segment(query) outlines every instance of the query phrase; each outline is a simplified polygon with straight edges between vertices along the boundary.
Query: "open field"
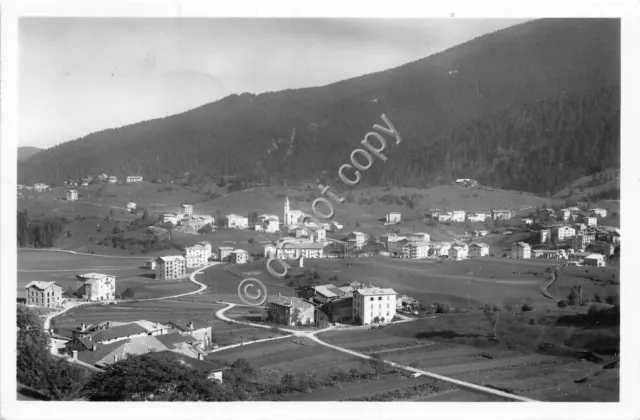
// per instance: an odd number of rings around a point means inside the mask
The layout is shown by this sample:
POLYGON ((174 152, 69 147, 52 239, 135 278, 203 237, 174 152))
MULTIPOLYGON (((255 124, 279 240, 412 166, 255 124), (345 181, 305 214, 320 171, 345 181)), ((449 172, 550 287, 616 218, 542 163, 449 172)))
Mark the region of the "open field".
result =
POLYGON ((18 277, 17 290, 19 298, 25 296, 24 286, 32 281, 54 281, 66 291, 68 287, 77 288, 76 275, 89 272, 98 272, 116 276, 116 293, 120 293, 129 288, 134 290, 136 298, 149 298, 173 295, 197 290, 197 286, 187 279, 160 282, 155 280, 153 271, 141 267, 145 264, 145 259, 139 259, 112 257, 98 257, 75 255, 64 252, 38 251, 31 250, 18 250, 18 277))
POLYGON ((551 325, 519 326, 512 320, 505 320, 497 330, 502 342, 489 341, 490 323, 479 314, 440 315, 437 319, 424 320, 372 330, 354 331, 333 331, 320 334, 319 338, 331 344, 363 352, 380 354, 384 359, 474 383, 491 386, 521 395, 542 400, 614 401, 618 399, 618 374, 613 371, 582 384, 573 382, 587 375, 602 371, 602 364, 594 363, 568 356, 541 354, 534 352, 536 342, 546 341, 558 343, 578 344, 584 338, 576 328, 562 327, 555 329, 551 325), (600 396, 594 394, 588 385, 598 383, 602 388, 600 396), (530 330, 519 335, 513 328, 530 330), (563 393, 555 392, 562 387, 563 393))

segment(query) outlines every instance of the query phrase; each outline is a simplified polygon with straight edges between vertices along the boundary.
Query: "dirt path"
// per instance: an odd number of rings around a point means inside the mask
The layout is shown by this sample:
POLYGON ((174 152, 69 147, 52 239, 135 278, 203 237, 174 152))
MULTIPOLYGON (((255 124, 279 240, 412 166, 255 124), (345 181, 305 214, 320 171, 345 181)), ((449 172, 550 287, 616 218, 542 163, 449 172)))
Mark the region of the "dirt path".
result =
POLYGON ((139 257, 125 256, 107 255, 84 253, 68 250, 59 249, 55 248, 18 248, 19 251, 50 252, 64 252, 76 255, 86 256, 108 258, 131 259, 141 259, 148 260, 150 257, 139 257))
MULTIPOLYGON (((531 402, 535 400, 486 387, 443 376, 419 369, 408 366, 401 365, 387 360, 383 360, 384 364, 400 369, 421 374, 428 377, 457 385, 465 388, 474 390, 517 401, 531 402)), ((291 333, 295 336, 306 337, 313 340, 319 344, 350 355, 365 359, 372 360, 371 356, 330 344, 321 340, 317 336, 318 333, 325 332, 336 328, 332 326, 322 330, 310 332, 293 330, 281 328, 283 331, 291 333)), ((217 311, 214 315, 220 320, 263 328, 270 328, 264 325, 241 321, 229 318, 224 313, 234 307, 234 303, 228 303, 228 306, 217 311)))

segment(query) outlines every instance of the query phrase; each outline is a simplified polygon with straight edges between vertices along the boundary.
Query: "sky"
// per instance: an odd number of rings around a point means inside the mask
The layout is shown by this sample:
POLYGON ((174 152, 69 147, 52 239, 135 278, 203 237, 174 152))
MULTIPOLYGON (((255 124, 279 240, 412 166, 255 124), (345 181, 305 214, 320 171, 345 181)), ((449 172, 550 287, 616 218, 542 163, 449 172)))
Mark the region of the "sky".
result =
POLYGON ((260 93, 286 89, 326 85, 337 81, 394 67, 428 56, 479 36, 526 21, 509 19, 267 19, 231 18, 183 19, 83 18, 21 18, 19 25, 19 145, 46 148, 101 130, 180 113, 217 100, 234 93, 260 93))

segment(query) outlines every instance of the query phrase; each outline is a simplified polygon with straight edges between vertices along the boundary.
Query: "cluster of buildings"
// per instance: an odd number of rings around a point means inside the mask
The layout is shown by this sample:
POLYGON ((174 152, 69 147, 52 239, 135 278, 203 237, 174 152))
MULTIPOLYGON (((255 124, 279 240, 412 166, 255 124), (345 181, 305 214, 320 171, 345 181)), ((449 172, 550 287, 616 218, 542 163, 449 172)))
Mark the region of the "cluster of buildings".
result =
POLYGON ((205 266, 212 257, 212 248, 210 243, 206 241, 201 241, 192 246, 185 248, 184 255, 163 256, 153 259, 147 260, 147 268, 155 271, 155 278, 158 280, 173 280, 185 278, 187 269, 192 268, 205 266))
MULTIPOLYGON (((131 322, 121 322, 107 321, 92 325, 82 324, 78 327, 73 329, 59 329, 55 332, 50 331, 53 343, 52 352, 56 354, 62 354, 88 365, 100 368, 104 368, 131 355, 151 354, 155 356, 172 357, 180 358, 184 363, 203 365, 207 350, 216 346, 212 339, 212 326, 196 325, 192 321, 187 322, 173 321, 164 323, 140 320, 131 322)), ((210 378, 221 380, 222 366, 210 365, 211 373, 210 378)))
POLYGON ((482 223, 489 219, 498 220, 509 220, 513 215, 513 211, 506 209, 493 209, 489 211, 477 211, 468 213, 464 210, 445 211, 438 209, 431 209, 429 213, 430 218, 439 222, 443 222, 462 223, 466 221, 469 222, 482 223))
POLYGON ((384 250, 390 254, 393 254, 401 258, 415 259, 436 258, 446 257, 455 260, 462 260, 471 257, 480 257, 489 256, 489 245, 479 242, 473 242, 469 244, 465 242, 431 242, 429 233, 418 232, 403 236, 393 233, 383 235, 378 239, 384 250))
POLYGON ((407 305, 416 304, 415 300, 405 296, 404 299, 398 299, 396 292, 390 288, 382 288, 357 282, 351 282, 339 287, 329 284, 309 287, 300 290, 297 297, 288 297, 280 294, 267 300, 267 320, 288 326, 316 324, 318 310, 324 310, 333 322, 352 322, 363 325, 390 323, 396 315, 397 309, 407 305))
MULTIPOLYGON (((76 276, 77 285, 75 293, 82 299, 86 301, 109 301, 115 299, 115 291, 116 277, 108 274, 92 273, 80 274, 76 276)), ((26 305, 56 309, 62 307, 63 298, 62 296, 63 292, 62 287, 54 282, 33 281, 25 286, 26 292, 26 305)))
POLYGON ((180 225, 183 230, 188 233, 195 233, 204 227, 208 225, 212 226, 212 229, 215 225, 215 220, 212 216, 193 214, 193 206, 190 204, 181 204, 181 212, 177 213, 165 213, 161 215, 161 222, 164 224, 170 224, 175 226, 180 225))

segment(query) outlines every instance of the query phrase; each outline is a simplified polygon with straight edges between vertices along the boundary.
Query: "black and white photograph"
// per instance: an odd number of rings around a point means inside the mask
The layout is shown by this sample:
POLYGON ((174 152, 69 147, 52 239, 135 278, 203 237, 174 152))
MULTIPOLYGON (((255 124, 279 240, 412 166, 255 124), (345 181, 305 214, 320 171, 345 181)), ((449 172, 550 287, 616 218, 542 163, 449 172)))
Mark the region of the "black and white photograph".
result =
POLYGON ((621 230, 638 233, 631 205, 640 177, 632 158, 639 130, 630 103, 637 101, 637 75, 627 63, 640 48, 638 2, 613 1, 608 12, 597 2, 567 2, 523 9, 466 3, 458 6, 353 2, 354 6, 297 6, 292 2, 232 7, 227 14, 203 3, 99 2, 68 2, 59 10, 39 3, 2 5, 2 418, 173 418, 198 412, 221 418, 385 418, 393 416, 452 418, 640 418, 640 406, 632 397, 639 375, 633 306, 638 298, 632 236, 625 236, 625 257, 621 258, 621 230), (566 412, 544 403, 583 403, 566 412))

